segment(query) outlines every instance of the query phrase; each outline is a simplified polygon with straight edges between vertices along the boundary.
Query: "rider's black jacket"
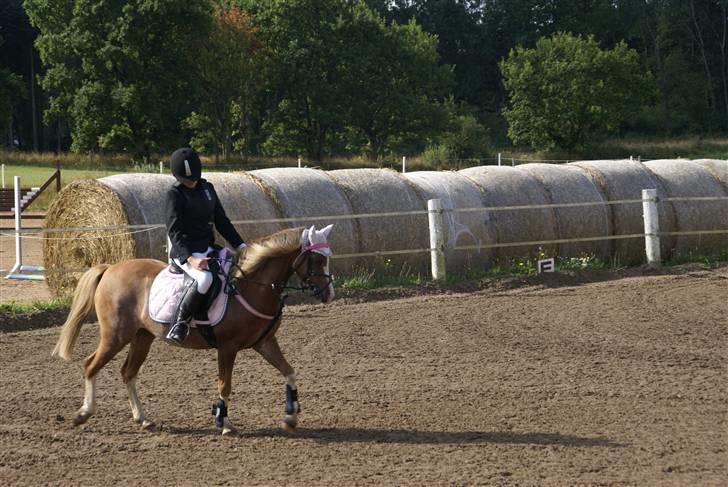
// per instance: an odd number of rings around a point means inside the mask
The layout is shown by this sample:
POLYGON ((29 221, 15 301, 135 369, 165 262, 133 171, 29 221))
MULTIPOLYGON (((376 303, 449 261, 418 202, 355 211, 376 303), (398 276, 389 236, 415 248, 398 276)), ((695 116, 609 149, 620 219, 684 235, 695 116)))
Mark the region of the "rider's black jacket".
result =
POLYGON ((195 188, 191 189, 177 182, 168 190, 166 198, 166 224, 167 232, 172 244, 171 257, 177 259, 184 264, 193 252, 203 252, 214 244, 214 232, 213 227, 235 248, 242 244, 243 240, 230 221, 221 205, 213 185, 201 178, 195 188))

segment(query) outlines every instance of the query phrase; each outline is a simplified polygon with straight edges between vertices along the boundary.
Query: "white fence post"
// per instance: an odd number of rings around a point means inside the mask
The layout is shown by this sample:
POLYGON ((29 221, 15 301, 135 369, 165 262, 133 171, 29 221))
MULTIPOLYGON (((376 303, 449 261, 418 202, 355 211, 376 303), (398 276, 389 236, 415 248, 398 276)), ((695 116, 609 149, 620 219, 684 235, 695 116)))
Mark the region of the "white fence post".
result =
POLYGON ((302 166, 302 159, 300 155, 299 155, 297 159, 298 168, 301 168, 302 166))
POLYGON ((161 159, 159 162, 159 173, 162 174, 163 174, 164 170, 164 163, 161 159))
POLYGON ((402 172, 403 174, 406 173, 406 156, 403 156, 402 159, 402 172))
POLYGON ((1 180, 2 178, 2 189, 5 189, 5 164, 2 164, 2 170, 1 168, 2 175, 1 180))
POLYGON ((501 166, 501 154, 499 151, 498 155, 498 159, 497 157, 498 162, 498 166, 501 166))
POLYGON ((442 201, 439 199, 430 199, 428 202, 428 214, 430 238, 431 258, 431 268, 433 280, 444 280, 446 276, 445 259, 445 246, 444 219, 442 201))
POLYGON ((661 266, 660 244, 659 231, 659 215, 657 205, 657 189, 643 189, 642 192, 645 241, 645 248, 648 265, 656 269, 661 266))

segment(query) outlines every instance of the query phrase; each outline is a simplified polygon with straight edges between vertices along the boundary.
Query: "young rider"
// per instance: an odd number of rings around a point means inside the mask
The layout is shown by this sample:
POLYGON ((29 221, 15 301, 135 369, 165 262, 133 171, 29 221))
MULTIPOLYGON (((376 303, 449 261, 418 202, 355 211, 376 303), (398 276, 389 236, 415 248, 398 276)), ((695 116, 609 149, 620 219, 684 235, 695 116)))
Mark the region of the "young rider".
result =
POLYGON ((177 312, 175 321, 166 336, 166 340, 181 344, 189 333, 188 323, 202 303, 213 281, 212 275, 208 268, 209 253, 213 250, 214 238, 213 226, 232 246, 239 249, 246 245, 226 215, 212 184, 201 178, 201 162, 196 152, 190 148, 179 148, 170 157, 171 171, 177 181, 168 191, 166 197, 166 227, 171 246, 170 256, 179 267, 197 282, 186 291, 177 312))

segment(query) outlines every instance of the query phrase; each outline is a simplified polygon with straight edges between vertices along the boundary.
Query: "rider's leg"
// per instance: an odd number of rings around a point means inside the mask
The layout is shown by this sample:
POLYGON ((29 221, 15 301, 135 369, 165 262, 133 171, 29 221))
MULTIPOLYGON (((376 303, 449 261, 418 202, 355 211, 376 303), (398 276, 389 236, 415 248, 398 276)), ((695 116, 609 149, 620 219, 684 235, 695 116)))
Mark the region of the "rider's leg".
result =
POLYGON ((195 280, 195 284, 189 287, 181 302, 173 325, 170 329, 166 337, 169 340, 179 344, 183 342, 189 331, 188 324, 194 314, 205 300, 205 295, 209 290, 213 281, 213 277, 210 271, 202 271, 194 268, 187 263, 181 264, 176 260, 174 261, 189 275, 195 280))

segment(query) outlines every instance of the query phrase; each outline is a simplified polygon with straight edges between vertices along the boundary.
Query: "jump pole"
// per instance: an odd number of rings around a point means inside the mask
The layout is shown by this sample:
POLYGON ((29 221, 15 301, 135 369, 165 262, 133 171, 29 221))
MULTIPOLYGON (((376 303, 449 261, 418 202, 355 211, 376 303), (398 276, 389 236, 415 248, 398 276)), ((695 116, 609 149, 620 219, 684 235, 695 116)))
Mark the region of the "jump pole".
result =
POLYGON ((658 198, 656 189, 642 189, 643 212, 645 239, 645 248, 648 265, 654 268, 659 268, 661 264, 659 228, 659 215, 657 206, 658 198))
POLYGON ((430 199, 428 202, 428 215, 430 239, 431 266, 432 278, 435 280, 443 280, 446 278, 445 253, 445 245, 444 218, 442 202, 440 199, 430 199))
POLYGON ((20 176, 14 176, 14 196, 15 230, 15 248, 16 258, 14 266, 6 276, 6 279, 41 280, 45 280, 45 276, 32 274, 21 274, 23 271, 38 272, 46 270, 42 267, 34 266, 26 266, 22 265, 22 243, 21 234, 22 230, 21 219, 21 193, 20 176))

